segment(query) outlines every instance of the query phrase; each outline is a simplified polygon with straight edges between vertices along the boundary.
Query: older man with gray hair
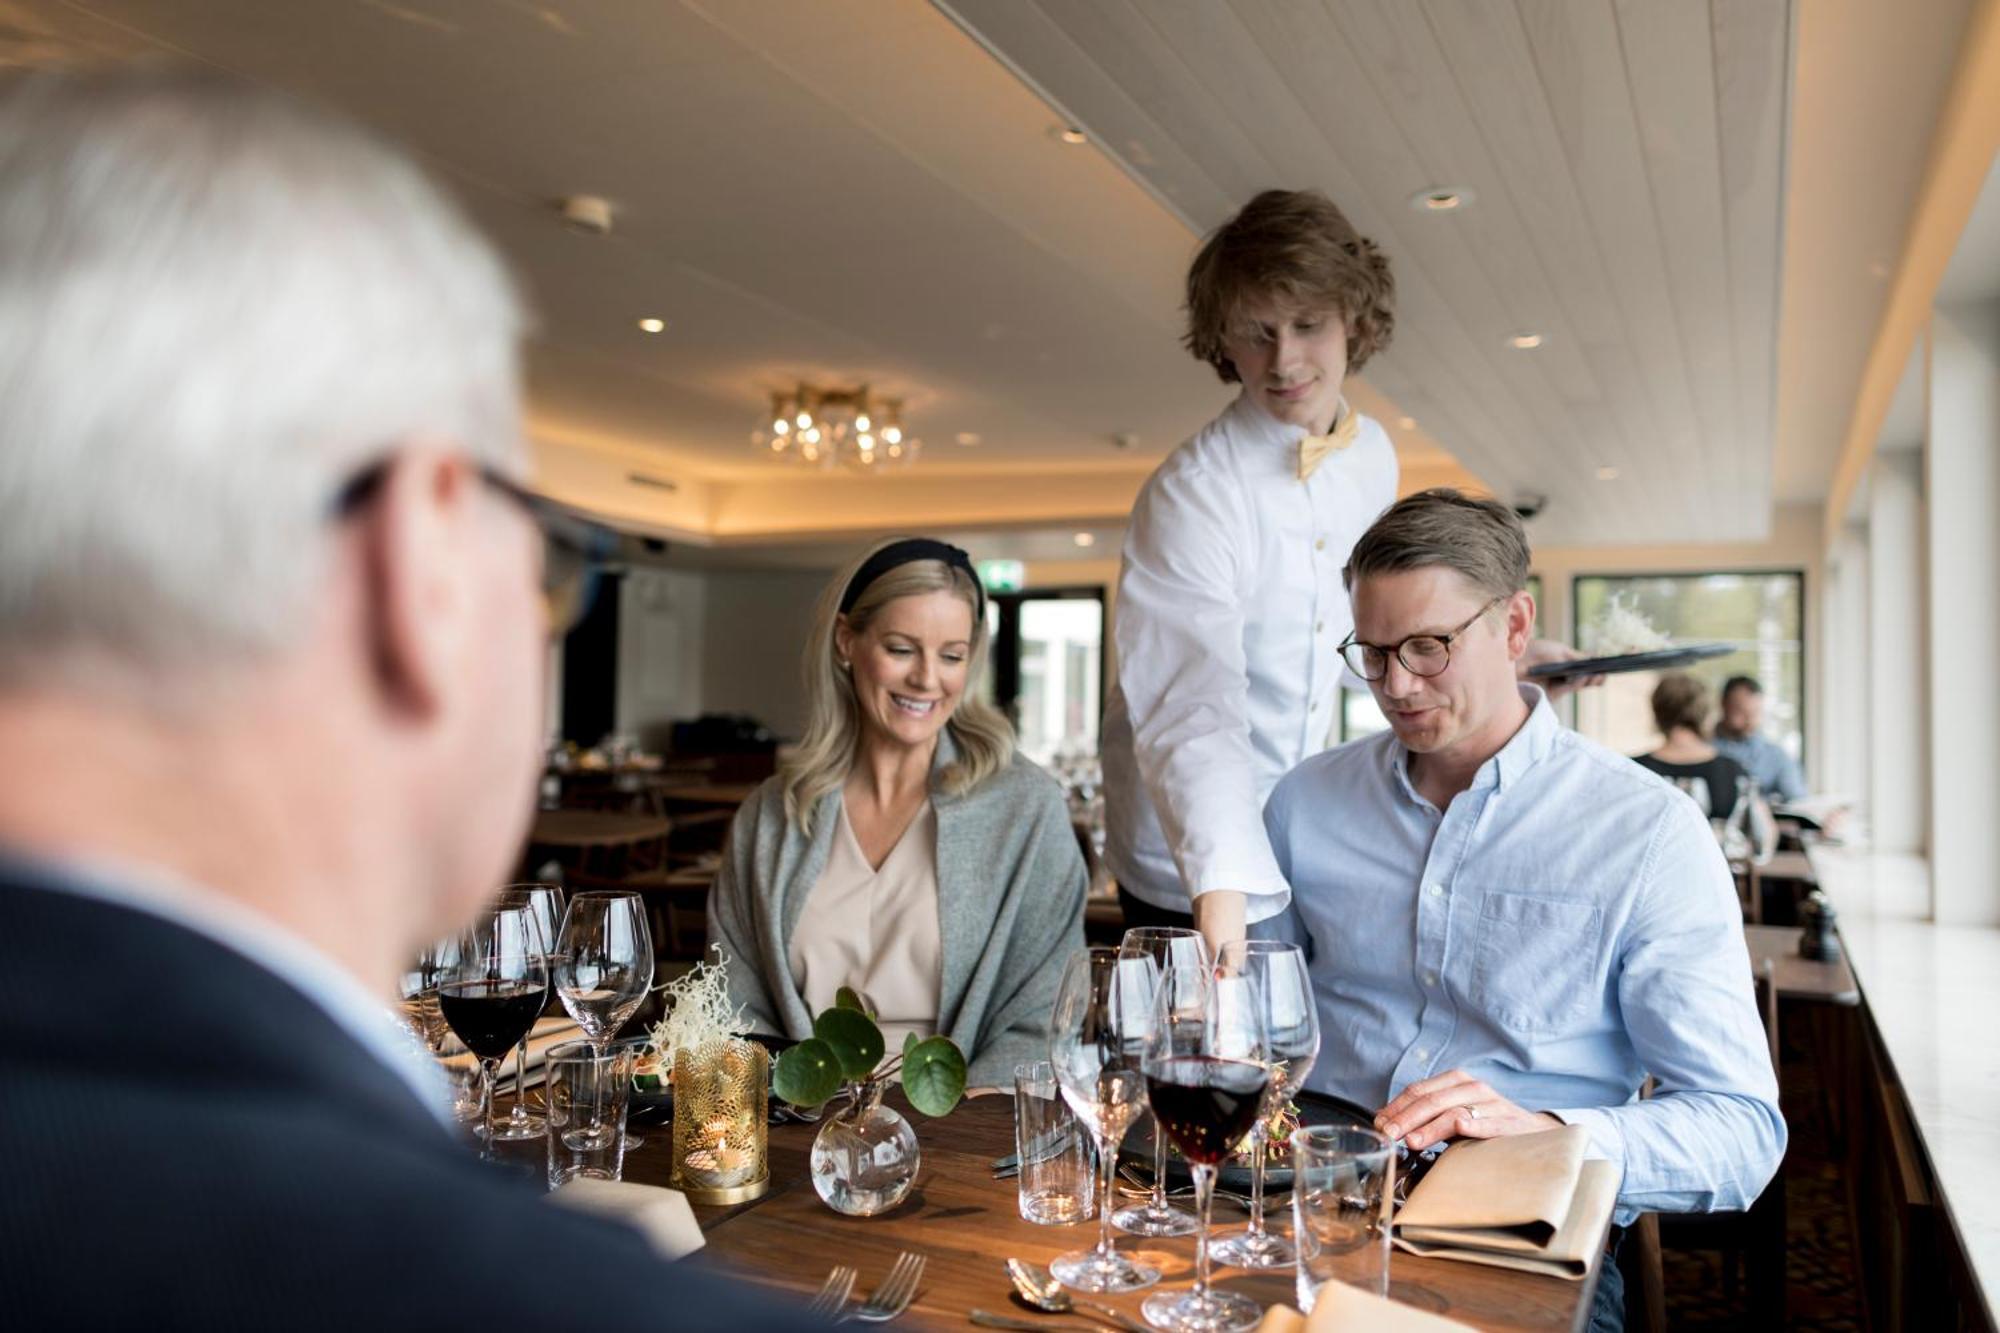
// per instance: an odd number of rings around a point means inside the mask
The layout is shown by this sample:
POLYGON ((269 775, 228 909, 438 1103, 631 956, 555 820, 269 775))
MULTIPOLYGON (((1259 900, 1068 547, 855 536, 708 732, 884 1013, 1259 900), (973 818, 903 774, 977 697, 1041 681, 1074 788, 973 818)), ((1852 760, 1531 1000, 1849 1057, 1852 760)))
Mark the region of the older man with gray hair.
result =
POLYGON ((538 766, 548 578, 518 413, 516 297, 490 248, 405 158, 344 123, 234 82, 161 71, 15 77, 0 86, 0 1120, 10 1173, 0 1223, 0 1309, 22 1327, 440 1328, 497 1308, 524 1326, 562 1326, 580 1318, 573 1283, 587 1282, 592 1327, 734 1327, 795 1322, 698 1272, 667 1269, 633 1230, 552 1206, 454 1144, 425 1071, 395 1039, 384 1008, 402 961, 473 914, 519 850, 538 766))
MULTIPOLYGON (((1629 760, 1562 727, 1539 688, 1515 678, 1535 620, 1526 532, 1508 506, 1442 489, 1410 495, 1386 511, 1356 542, 1345 570, 1356 626, 1341 647, 1348 666, 1368 683, 1391 729, 1304 761, 1278 783, 1265 809, 1266 825, 1293 899, 1278 927, 1308 948, 1323 1042, 1307 1085, 1375 1108, 1378 1128, 1412 1148, 1576 1125, 1588 1131, 1589 1153, 1619 1168, 1618 1222, 1645 1212, 1747 1209, 1776 1171, 1786 1139, 1730 874, 1703 816, 1679 791, 1629 760), (1639 1100, 1649 1073, 1657 1092, 1639 1100)), ((1620 1325, 1617 1279, 1601 1282, 1593 1329, 1620 1325)))

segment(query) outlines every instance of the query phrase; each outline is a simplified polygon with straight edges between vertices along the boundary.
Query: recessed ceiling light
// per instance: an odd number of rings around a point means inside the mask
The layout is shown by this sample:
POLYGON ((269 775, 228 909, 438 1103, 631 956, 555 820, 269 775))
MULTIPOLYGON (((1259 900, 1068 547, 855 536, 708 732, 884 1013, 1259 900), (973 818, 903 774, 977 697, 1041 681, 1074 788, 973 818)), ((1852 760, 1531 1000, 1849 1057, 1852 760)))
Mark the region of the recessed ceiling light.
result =
POLYGON ((1088 136, 1081 128, 1074 126, 1067 126, 1058 130, 1056 136, 1064 144, 1074 146, 1082 145, 1088 143, 1088 136))
POLYGON ((1529 350, 1537 348, 1543 344, 1543 336, 1533 332, 1520 332, 1509 336, 1507 342, 1510 347, 1519 350, 1529 350))
POLYGON ((1093 533, 1085 531, 1074 534, 1073 541, 1076 546, 1086 548, 1094 545, 1096 539, 1093 533))
POLYGON ((1415 418, 1405 415, 1398 418, 1397 423, 1399 428, 1407 431, 1415 428, 1417 424, 1415 418))
POLYGON ((1601 481, 1610 481, 1618 479, 1621 470, 1614 466, 1600 466, 1596 471, 1596 478, 1601 481))
POLYGON ((981 436, 974 432, 967 431, 958 433, 955 438, 958 445, 970 447, 981 444, 981 436))
POLYGON ((667 326, 666 321, 655 317, 649 317, 638 320, 638 325, 642 331, 651 334, 655 334, 663 332, 667 326))
POLYGON ((1437 186, 1421 190, 1410 197, 1409 204, 1414 211, 1430 213, 1453 211, 1470 205, 1475 199, 1475 193, 1468 188, 1456 186, 1437 186))

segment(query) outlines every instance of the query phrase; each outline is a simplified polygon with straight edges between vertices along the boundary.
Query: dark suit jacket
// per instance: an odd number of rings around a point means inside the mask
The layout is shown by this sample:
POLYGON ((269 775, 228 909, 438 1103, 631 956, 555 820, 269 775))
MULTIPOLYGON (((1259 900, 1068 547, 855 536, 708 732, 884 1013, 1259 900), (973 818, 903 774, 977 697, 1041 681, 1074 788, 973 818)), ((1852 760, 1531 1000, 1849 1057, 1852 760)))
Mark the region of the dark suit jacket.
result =
POLYGON ((381 1063, 289 984, 208 938, 147 914, 39 886, 0 868, 0 1325, 11 1328, 402 1329, 804 1328, 803 1316, 702 1271, 699 1259, 669 1266, 628 1228, 550 1205, 532 1183, 478 1163, 381 1063))

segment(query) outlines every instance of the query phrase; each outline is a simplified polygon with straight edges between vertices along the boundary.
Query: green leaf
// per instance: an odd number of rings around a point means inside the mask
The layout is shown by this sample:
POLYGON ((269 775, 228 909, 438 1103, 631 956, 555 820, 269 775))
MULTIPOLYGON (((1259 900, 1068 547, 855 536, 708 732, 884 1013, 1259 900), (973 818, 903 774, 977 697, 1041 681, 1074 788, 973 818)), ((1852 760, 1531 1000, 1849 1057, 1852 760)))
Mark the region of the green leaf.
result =
POLYGON ((806 1039, 779 1054, 773 1073, 772 1089, 781 1098, 792 1105, 808 1108, 822 1105, 838 1091, 843 1083, 840 1061, 830 1046, 818 1039, 806 1039))
POLYGON ((918 1044, 919 1040, 913 1031, 907 1033, 903 1048, 902 1055, 907 1058, 912 1047, 918 1044))
POLYGON ((872 1073, 884 1055, 884 1042, 880 1030, 867 1015, 852 1009, 838 1007, 821 1012, 814 1024, 814 1036, 833 1050, 845 1078, 856 1080, 865 1079, 872 1073))
POLYGON ((928 1116, 939 1117, 948 1114, 964 1096, 967 1078, 967 1066, 963 1054, 949 1038, 939 1036, 906 1045, 902 1077, 905 1093, 914 1108, 928 1116))
POLYGON ((872 1019, 876 1016, 868 1010, 860 995, 851 988, 843 986, 836 990, 835 1008, 850 1010, 861 1013, 872 1019))

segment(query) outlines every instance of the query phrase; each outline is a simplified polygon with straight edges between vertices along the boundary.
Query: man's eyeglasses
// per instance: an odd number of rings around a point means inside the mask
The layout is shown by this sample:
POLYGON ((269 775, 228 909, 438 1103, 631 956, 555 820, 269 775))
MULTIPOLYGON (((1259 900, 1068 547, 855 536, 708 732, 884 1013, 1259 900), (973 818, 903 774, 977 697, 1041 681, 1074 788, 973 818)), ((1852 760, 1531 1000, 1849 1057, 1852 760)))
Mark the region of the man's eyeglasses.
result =
MULTIPOLYGON (((543 536, 542 591, 552 637, 561 637, 580 622, 591 606, 601 569, 618 547, 617 533, 566 510, 553 501, 531 491, 486 464, 476 464, 478 480, 519 506, 537 526, 543 536)), ((384 457, 356 474, 338 491, 330 517, 344 519, 366 505, 378 491, 392 461, 384 457)))
POLYGON ((1449 667, 1451 644, 1485 613, 1507 598, 1495 597, 1450 632, 1409 636, 1393 647, 1359 642, 1352 634, 1338 647, 1342 658, 1356 675, 1369 682, 1379 681, 1386 676, 1389 658, 1393 655, 1411 675, 1426 678, 1437 676, 1449 667))

